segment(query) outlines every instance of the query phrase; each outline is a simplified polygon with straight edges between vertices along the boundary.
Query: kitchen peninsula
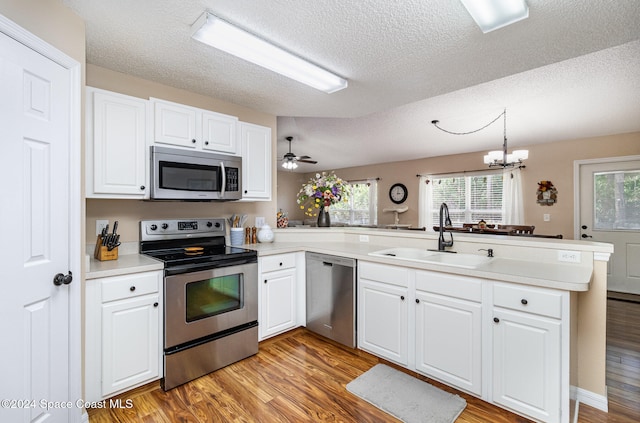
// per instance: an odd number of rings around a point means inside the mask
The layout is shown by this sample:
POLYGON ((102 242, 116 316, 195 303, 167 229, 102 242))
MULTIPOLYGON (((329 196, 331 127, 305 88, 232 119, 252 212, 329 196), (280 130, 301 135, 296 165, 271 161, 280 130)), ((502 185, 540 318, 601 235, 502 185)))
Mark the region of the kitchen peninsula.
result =
MULTIPOLYGON (((606 265, 613 246, 606 244, 568 240, 456 234, 452 250, 463 255, 486 255, 491 248, 495 258, 477 266, 457 266, 371 254, 392 247, 399 249, 436 249, 437 233, 359 228, 290 228, 275 231, 275 242, 250 246, 258 251, 261 261, 295 256, 298 275, 304 275, 304 252, 309 251, 358 259, 358 347, 535 420, 568 422, 573 411, 570 398, 586 404, 606 408, 605 366, 605 324, 599 317, 606 312, 606 265), (376 315, 394 328, 394 337, 387 336, 375 327, 376 315), (519 388, 523 383, 534 389, 533 397, 518 400, 519 388), (458 339, 452 344, 464 346, 452 352, 440 347, 457 335, 458 339), (440 341, 429 351, 424 350, 430 339, 440 341), (520 364, 522 373, 512 374, 520 364), (460 322, 454 318, 465 315, 460 322), (566 262, 568 256, 575 262, 566 262)), ((269 336, 304 324, 304 284, 297 280, 290 321, 269 336)))

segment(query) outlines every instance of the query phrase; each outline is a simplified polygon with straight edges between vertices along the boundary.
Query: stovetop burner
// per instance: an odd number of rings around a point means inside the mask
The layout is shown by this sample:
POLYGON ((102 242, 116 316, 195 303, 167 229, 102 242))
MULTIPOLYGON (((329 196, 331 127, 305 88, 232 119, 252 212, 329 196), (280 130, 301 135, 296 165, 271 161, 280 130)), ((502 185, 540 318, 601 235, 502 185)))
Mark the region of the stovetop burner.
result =
POLYGON ((165 262, 165 274, 198 270, 252 262, 257 262, 257 251, 225 245, 225 219, 191 219, 152 221, 140 221, 140 252, 165 262))

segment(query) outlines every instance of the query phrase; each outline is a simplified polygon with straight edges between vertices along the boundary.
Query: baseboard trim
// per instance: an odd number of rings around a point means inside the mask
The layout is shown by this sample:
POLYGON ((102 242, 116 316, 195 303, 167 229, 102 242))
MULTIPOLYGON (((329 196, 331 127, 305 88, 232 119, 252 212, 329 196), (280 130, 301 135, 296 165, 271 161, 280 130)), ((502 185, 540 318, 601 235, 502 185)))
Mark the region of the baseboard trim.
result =
POLYGON ((571 394, 572 398, 575 398, 576 402, 590 406, 604 412, 608 412, 608 400, 606 395, 599 395, 581 388, 571 386, 571 394))

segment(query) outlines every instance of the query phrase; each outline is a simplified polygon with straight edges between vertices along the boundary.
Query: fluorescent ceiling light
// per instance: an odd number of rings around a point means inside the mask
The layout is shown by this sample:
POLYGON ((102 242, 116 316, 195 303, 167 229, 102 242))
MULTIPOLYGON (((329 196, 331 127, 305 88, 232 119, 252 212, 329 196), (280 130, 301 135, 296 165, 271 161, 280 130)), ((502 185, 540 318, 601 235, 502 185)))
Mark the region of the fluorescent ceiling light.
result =
POLYGON ((192 25, 192 38, 243 59, 325 92, 332 93, 348 87, 348 81, 274 45, 227 22, 208 12, 204 12, 202 16, 192 25))
POLYGON ((495 30, 527 18, 529 14, 528 6, 524 0, 460 0, 481 29, 485 33, 495 30))

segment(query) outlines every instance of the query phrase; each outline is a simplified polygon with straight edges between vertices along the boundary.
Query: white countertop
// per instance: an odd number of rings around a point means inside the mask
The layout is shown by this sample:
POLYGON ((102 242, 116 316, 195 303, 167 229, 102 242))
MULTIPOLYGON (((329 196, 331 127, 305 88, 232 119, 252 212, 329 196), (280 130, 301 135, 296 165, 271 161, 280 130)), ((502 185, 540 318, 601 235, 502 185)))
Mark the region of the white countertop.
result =
MULTIPOLYGON (((371 256, 369 253, 389 248, 389 246, 366 242, 322 241, 298 241, 251 244, 241 246, 257 251, 259 256, 306 251, 334 255, 368 261, 419 269, 436 271, 550 288, 571 291, 589 291, 593 270, 593 261, 587 261, 579 264, 547 261, 539 261, 535 255, 530 260, 496 257, 489 262, 473 269, 462 268, 439 264, 403 260, 392 257, 371 256)), ((92 258, 87 269, 86 279, 90 279, 163 269, 162 262, 140 254, 124 254, 119 256, 118 260, 101 262, 92 258)))
POLYGON ((91 258, 87 269, 86 276, 86 280, 135 273, 157 270, 162 270, 164 267, 164 263, 147 256, 139 254, 120 254, 117 260, 101 261, 91 258))
POLYGON ((307 251, 342 256, 366 261, 382 263, 399 266, 479 277, 483 278, 570 291, 587 291, 590 285, 593 269, 592 263, 577 264, 540 262, 533 260, 523 260, 495 257, 489 262, 474 269, 470 269, 432 263, 418 262, 369 255, 369 253, 389 248, 390 247, 366 243, 330 242, 276 242, 272 243, 243 245, 243 247, 256 250, 260 256, 303 251, 307 251))

